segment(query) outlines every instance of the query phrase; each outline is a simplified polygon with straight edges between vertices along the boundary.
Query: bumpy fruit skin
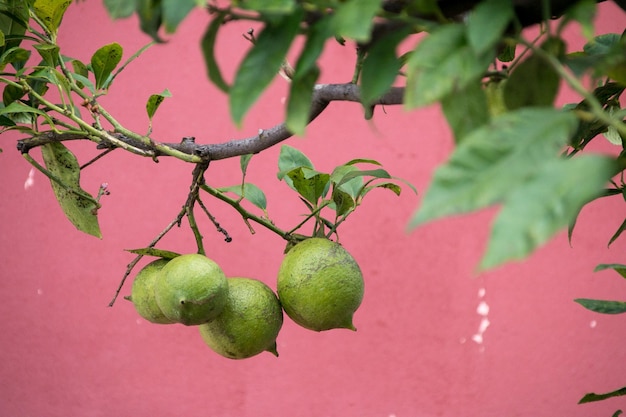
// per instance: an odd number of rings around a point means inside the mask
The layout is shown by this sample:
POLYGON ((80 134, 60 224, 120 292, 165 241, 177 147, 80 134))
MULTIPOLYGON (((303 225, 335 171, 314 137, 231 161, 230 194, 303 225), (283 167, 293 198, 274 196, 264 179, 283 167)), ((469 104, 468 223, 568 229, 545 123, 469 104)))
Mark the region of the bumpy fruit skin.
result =
POLYGON ((222 313, 212 321, 198 326, 201 336, 205 343, 215 352, 227 358, 234 359, 242 359, 254 356, 264 351, 268 351, 277 356, 276 339, 283 323, 283 315, 281 306, 277 297, 267 285, 260 281, 247 278, 234 277, 228 278, 229 288, 228 301, 222 313))
POLYGON ((162 269, 155 282, 154 289, 156 302, 166 317, 172 321, 186 325, 197 325, 208 322, 218 316, 225 306, 228 296, 228 284, 225 276, 219 265, 204 255, 196 254, 185 254, 177 257, 169 261, 162 269))
POLYGON ((277 291, 281 303, 288 316, 299 325, 312 330, 321 331, 336 328, 344 328, 355 330, 352 320, 354 313, 360 305, 364 294, 364 282, 360 268, 352 256, 338 243, 322 238, 310 238, 294 246, 285 256, 281 264, 278 275, 277 291))
POLYGON ((158 324, 170 324, 175 322, 165 316, 156 302, 154 294, 154 285, 155 281, 163 267, 168 263, 168 259, 158 259, 143 267, 136 276, 132 284, 131 295, 128 299, 132 302, 139 315, 150 322, 158 324))

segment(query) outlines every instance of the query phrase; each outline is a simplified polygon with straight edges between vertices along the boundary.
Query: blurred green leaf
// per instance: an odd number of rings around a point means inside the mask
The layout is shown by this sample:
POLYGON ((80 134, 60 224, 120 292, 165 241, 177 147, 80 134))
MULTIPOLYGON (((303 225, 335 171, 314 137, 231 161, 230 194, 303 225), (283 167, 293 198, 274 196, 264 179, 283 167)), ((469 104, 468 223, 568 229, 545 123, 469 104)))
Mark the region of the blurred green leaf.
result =
POLYGON ((324 196, 328 191, 330 180, 330 175, 325 173, 321 173, 309 168, 300 166, 286 173, 286 174, 292 181, 294 189, 306 200, 315 206, 320 198, 324 196))
POLYGON ((163 18, 162 4, 162 0, 136 0, 137 2, 136 12, 140 20, 140 27, 144 33, 148 34, 156 42, 161 43, 165 41, 159 36, 159 30, 161 26, 163 18))
POLYGON ((96 89, 102 89, 106 84, 109 77, 121 60, 123 52, 122 47, 117 43, 111 43, 100 48, 95 52, 91 59, 91 67, 95 77, 96 85, 96 89))
POLYGON ((560 24, 560 28, 564 28, 566 24, 573 20, 579 23, 584 37, 588 40, 592 39, 594 35, 594 25, 593 23, 596 16, 596 0, 579 0, 567 9, 560 24))
POLYGON ((510 0, 486 0, 478 4, 470 13, 467 25, 467 33, 469 44, 477 54, 482 54, 495 46, 508 26, 510 22, 514 17, 514 13, 513 6, 510 0))
POLYGON ((579 404, 605 400, 606 399, 626 395, 626 387, 607 393, 603 394, 587 393, 579 402, 579 404))
POLYGON ((407 64, 407 81, 404 107, 408 109, 435 103, 456 89, 462 89, 469 83, 478 79, 483 75, 494 57, 494 53, 476 54, 468 43, 464 26, 460 24, 447 24, 438 28, 420 42, 417 47, 409 57, 407 64))
POLYGON ((335 11, 333 19, 333 24, 335 28, 335 33, 342 38, 349 38, 358 41, 364 42, 369 40, 374 19, 380 7, 381 0, 348 0, 339 4, 335 11))
POLYGON ((168 33, 174 33, 181 22, 194 8, 203 6, 206 2, 199 0, 161 0, 162 4, 163 22, 165 29, 168 33))
POLYGON ((458 143, 466 136, 473 131, 489 122, 490 116, 489 108, 485 92, 479 79, 468 84, 464 89, 454 91, 450 94, 444 97, 441 102, 443 112, 454 135, 455 141, 458 143))
POLYGON ((148 116, 151 121, 155 113, 165 98, 171 97, 171 92, 166 88, 162 93, 158 94, 152 94, 149 98, 146 104, 146 109, 148 116))
POLYGON ((610 269, 614 270, 618 273, 624 278, 626 278, 626 265, 620 264, 599 264, 594 270, 594 272, 598 272, 604 270, 610 269))
POLYGON ((284 16, 278 19, 267 22, 265 27, 259 35, 253 47, 246 55, 237 71, 234 82, 230 90, 230 111, 232 119, 237 125, 241 125, 244 116, 277 74, 288 50, 298 31, 303 13, 301 10, 284 16))
POLYGON ((131 16, 135 10, 137 6, 137 0, 104 0, 104 4, 110 17, 113 19, 125 18, 131 16))
POLYGON ((80 168, 75 156, 60 142, 52 142, 41 146, 42 155, 47 169, 60 183, 51 178, 51 184, 56 197, 66 216, 77 229, 83 232, 99 238, 102 237, 98 223, 97 214, 98 204, 89 194, 80 188, 80 168))
POLYGON ((242 188, 242 184, 226 187, 224 187, 217 189, 221 192, 231 192, 240 197, 245 199, 249 201, 256 206, 265 211, 267 207, 267 202, 266 197, 263 191, 257 186, 251 183, 244 183, 242 188))
POLYGON ((175 252, 150 247, 146 248, 134 249, 126 249, 128 252, 139 255, 152 256, 167 259, 172 259, 176 257, 180 256, 180 254, 175 252))
POLYGON ((304 136, 306 127, 310 120, 312 99, 313 95, 313 89, 320 73, 319 67, 315 66, 305 74, 298 74, 298 76, 293 78, 291 82, 287 108, 286 126, 293 133, 300 136, 304 136))
POLYGON ((238 0, 232 2, 238 5, 236 6, 245 9, 257 11, 261 13, 281 14, 294 12, 295 4, 295 0, 238 0))
POLYGON ((396 56, 396 49, 398 45, 411 32, 408 30, 398 30, 385 35, 376 41, 369 49, 363 63, 360 82, 361 84, 361 100, 364 106, 368 106, 391 88, 402 66, 400 59, 396 56))
POLYGON ((33 6, 33 10, 35 14, 42 22, 50 33, 56 34, 65 12, 68 7, 72 2, 71 0, 35 0, 33 6))
POLYGON ((616 301, 599 300, 591 299, 580 298, 573 300, 587 309, 593 311, 597 313, 606 314, 617 314, 626 313, 626 302, 616 301))
POLYGON ((215 57, 215 45, 217 34, 223 23, 226 15, 225 13, 217 13, 213 18, 202 38, 201 42, 201 46, 206 66, 208 78, 209 78, 211 82, 223 92, 228 92, 229 87, 223 78, 215 57))
POLYGON ((516 67, 504 85, 504 100, 506 105, 509 110, 514 110, 522 107, 539 106, 552 106, 558 92, 560 83, 560 77, 554 68, 537 55, 532 55, 516 67))
MULTIPOLYGON (((525 258, 541 245, 547 241, 576 217, 583 205, 595 198, 603 192, 603 188, 608 181, 617 171, 615 161, 611 158, 598 155, 585 155, 570 159, 557 159, 534 165, 535 175, 531 179, 515 186, 511 184, 512 189, 507 197, 501 210, 494 221, 486 252, 480 264, 480 268, 486 270, 512 260, 520 260, 525 258)), ((533 164, 526 159, 523 163, 533 164)))
POLYGON ((529 108, 506 113, 492 119, 489 124, 475 130, 467 136, 456 148, 448 161, 437 169, 429 189, 425 195, 420 208, 411 220, 409 227, 413 228, 422 223, 446 216, 464 213, 483 208, 502 201, 511 193, 533 177, 538 169, 549 160, 556 158, 559 150, 565 144, 577 125, 576 119, 571 113, 559 111, 555 109, 533 109, 529 108))

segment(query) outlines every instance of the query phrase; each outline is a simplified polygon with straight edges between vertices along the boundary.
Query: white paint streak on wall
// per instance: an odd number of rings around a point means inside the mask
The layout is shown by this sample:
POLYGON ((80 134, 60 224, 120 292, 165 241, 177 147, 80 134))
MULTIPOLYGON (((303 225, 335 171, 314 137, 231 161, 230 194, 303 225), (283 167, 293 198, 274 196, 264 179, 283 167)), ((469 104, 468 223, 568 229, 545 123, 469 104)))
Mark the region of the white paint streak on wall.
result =
POLYGON ((484 346, 482 346, 484 339, 484 334, 489 326, 490 322, 488 318, 489 310, 489 306, 483 299, 486 294, 486 288, 481 288, 478 292, 478 296, 480 300, 477 309, 477 314, 482 317, 477 331, 472 337, 473 341, 481 346, 481 352, 484 351, 484 346))
POLYGON ((24 184, 24 189, 27 190, 30 188, 34 185, 34 181, 35 169, 33 168, 31 168, 29 172, 28 176, 24 184))

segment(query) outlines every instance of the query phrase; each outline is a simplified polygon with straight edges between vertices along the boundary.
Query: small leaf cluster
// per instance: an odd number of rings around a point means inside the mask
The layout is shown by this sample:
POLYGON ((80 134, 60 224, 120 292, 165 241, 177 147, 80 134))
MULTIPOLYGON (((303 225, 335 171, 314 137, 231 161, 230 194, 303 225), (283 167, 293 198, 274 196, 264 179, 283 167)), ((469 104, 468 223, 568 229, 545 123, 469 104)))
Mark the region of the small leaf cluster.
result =
MULTIPOLYGON (((595 299, 580 298, 573 300, 585 308, 594 312, 602 314, 621 314, 626 313, 626 302, 622 301, 599 300, 595 299)), ((600 401, 615 397, 626 396, 626 387, 621 388, 607 393, 598 394, 594 393, 587 393, 579 402, 579 404, 600 401)), ((626 265, 622 264, 600 264, 595 268, 594 272, 606 270, 613 270, 619 274, 622 278, 626 278, 626 265)), ((613 415, 616 416, 621 414, 621 410, 619 410, 613 415)))
POLYGON ((298 193, 300 200, 307 206, 309 213, 306 218, 305 222, 312 218, 316 220, 312 236, 327 237, 337 232, 337 228, 362 202, 365 196, 371 191, 378 188, 390 190, 397 195, 401 195, 401 188, 398 182, 403 182, 407 185, 416 193, 416 189, 410 184, 405 181, 390 175, 381 165, 378 161, 370 159, 354 159, 335 167, 331 173, 326 173, 316 170, 309 158, 300 151, 287 145, 283 145, 280 152, 277 177, 298 193), (328 208, 333 215, 330 220, 322 215, 322 210, 328 208), (360 169, 361 164, 372 165, 378 167, 373 169, 360 169))

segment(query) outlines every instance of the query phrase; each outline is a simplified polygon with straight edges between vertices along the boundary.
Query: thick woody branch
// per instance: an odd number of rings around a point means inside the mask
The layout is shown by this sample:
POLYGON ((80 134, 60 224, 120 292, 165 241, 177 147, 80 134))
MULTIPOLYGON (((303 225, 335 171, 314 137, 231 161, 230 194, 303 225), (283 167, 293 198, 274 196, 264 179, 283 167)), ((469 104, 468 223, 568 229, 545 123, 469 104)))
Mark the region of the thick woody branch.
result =
MULTIPOLYGON (((212 144, 196 144, 194 138, 190 137, 185 138, 179 143, 166 143, 160 144, 185 154, 197 156, 206 161, 225 159, 242 155, 258 153, 275 145, 293 136, 284 123, 282 123, 267 129, 261 129, 256 136, 212 144)), ((343 84, 319 84, 314 87, 310 118, 311 122, 320 115, 332 101, 347 101, 361 103, 360 89, 357 85, 350 83, 343 84)), ((18 141, 17 147, 20 152, 26 153, 31 149, 52 142, 60 142, 69 140, 90 139, 87 135, 82 135, 78 133, 65 133, 45 132, 40 135, 18 141)), ((397 105, 403 103, 404 87, 394 87, 371 105, 397 105)), ((118 133, 110 133, 118 140, 145 152, 146 156, 156 157, 165 155, 156 149, 118 133)), ((105 141, 100 141, 97 147, 101 149, 109 149, 117 147, 112 143, 105 141)))

